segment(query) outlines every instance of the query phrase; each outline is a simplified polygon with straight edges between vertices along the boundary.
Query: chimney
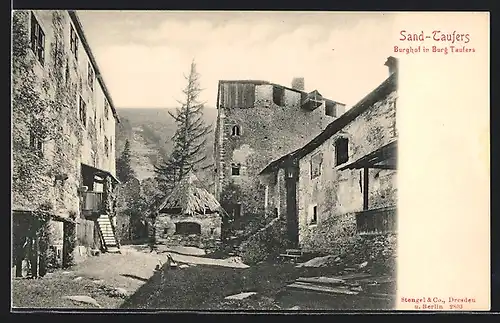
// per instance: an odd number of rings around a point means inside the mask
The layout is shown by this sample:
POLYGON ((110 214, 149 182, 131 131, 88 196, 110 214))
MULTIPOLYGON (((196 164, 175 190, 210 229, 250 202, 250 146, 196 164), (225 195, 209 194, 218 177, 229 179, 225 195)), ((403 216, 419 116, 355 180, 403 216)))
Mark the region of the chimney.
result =
POLYGON ((398 61, 395 57, 391 56, 389 56, 386 61, 384 65, 388 67, 389 69, 389 75, 391 75, 396 72, 397 72, 398 68, 398 61))
POLYGON ((293 78, 291 86, 293 89, 301 91, 305 91, 305 82, 303 77, 295 77, 297 78, 293 78))

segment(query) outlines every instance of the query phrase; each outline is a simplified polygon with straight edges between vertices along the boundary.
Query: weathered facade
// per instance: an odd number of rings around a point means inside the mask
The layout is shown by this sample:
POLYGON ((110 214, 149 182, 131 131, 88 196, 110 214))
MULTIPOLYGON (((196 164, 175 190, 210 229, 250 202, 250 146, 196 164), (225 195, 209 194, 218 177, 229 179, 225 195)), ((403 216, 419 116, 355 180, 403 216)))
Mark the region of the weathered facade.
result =
POLYGON ((247 215, 263 214, 265 196, 257 174, 271 161, 302 146, 323 130, 327 125, 344 112, 344 104, 323 98, 319 92, 304 92, 304 79, 293 79, 294 89, 263 81, 219 81, 217 104, 218 112, 214 145, 215 167, 214 171, 216 196, 226 210, 236 218, 247 215))
POLYGON ((397 136, 396 121, 397 75, 391 64, 395 63, 391 57, 388 61, 391 74, 381 85, 343 115, 332 123, 319 135, 303 147, 269 164, 261 173, 261 178, 266 185, 265 192, 265 207, 279 216, 287 219, 289 236, 295 247, 299 247, 305 250, 330 252, 336 248, 340 248, 357 234, 367 234, 394 232, 396 216, 396 160, 397 136))
MULTIPOLYGON (((113 103, 85 37, 82 27, 75 12, 58 10, 37 10, 33 11, 15 11, 13 17, 13 56, 12 79, 13 83, 12 122, 13 161, 12 208, 14 214, 25 214, 42 209, 52 218, 76 224, 77 231, 80 224, 84 227, 89 227, 86 221, 94 222, 99 215, 113 216, 113 190, 117 182, 115 178, 115 125, 119 120, 113 103)), ((53 245, 63 245, 63 223, 53 222, 51 236, 53 245)), ((89 248, 96 247, 91 239, 82 239, 77 242, 87 243, 89 248)), ((100 242, 97 237, 93 242, 100 242)))

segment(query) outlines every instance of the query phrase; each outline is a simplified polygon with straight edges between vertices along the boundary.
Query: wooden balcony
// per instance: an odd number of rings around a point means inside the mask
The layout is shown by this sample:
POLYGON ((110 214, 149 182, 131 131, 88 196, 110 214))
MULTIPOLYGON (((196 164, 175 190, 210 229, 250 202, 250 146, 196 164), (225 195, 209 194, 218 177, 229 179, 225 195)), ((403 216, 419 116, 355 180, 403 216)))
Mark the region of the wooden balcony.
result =
POLYGON ((86 217, 93 216, 97 216, 104 213, 103 202, 103 192, 94 192, 86 192, 82 193, 82 203, 81 207, 83 215, 86 217))
POLYGON ((397 228, 397 211, 395 206, 389 207, 374 209, 358 212, 356 214, 356 218, 357 232, 361 235, 376 234, 391 233, 396 232, 397 228))

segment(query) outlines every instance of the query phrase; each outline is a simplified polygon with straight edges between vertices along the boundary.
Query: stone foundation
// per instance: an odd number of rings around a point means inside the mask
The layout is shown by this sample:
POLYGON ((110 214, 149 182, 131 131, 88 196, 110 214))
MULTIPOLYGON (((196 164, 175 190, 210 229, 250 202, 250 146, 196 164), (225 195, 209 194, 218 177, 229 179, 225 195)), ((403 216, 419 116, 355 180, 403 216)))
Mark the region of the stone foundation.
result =
POLYGON ((160 244, 190 246, 204 248, 216 243, 221 238, 221 218, 219 214, 215 213, 193 217, 164 214, 160 214, 156 220, 155 227, 155 234, 156 242, 160 244))

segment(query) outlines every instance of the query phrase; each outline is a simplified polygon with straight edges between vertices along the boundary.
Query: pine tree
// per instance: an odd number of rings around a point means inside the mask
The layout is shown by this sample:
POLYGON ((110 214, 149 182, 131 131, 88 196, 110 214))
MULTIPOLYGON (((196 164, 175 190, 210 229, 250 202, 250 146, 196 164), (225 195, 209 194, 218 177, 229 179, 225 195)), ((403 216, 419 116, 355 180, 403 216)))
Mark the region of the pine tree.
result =
POLYGON ((119 157, 116 162, 117 174, 118 178, 122 183, 126 183, 131 179, 135 177, 135 173, 131 166, 131 160, 130 143, 128 138, 125 143, 124 149, 119 157))
POLYGON ((198 101, 198 97, 201 91, 199 80, 200 76, 196 69, 196 62, 192 60, 189 76, 185 77, 187 81, 187 86, 182 90, 185 97, 185 101, 179 101, 180 107, 176 109, 176 114, 169 112, 170 116, 174 119, 177 126, 177 130, 172 138, 174 145, 172 153, 159 165, 155 167, 156 177, 163 191, 168 192, 191 171, 197 171, 198 166, 208 157, 204 154, 204 148, 206 144, 206 137, 211 131, 211 125, 207 126, 203 119, 203 112, 204 104, 198 101))

